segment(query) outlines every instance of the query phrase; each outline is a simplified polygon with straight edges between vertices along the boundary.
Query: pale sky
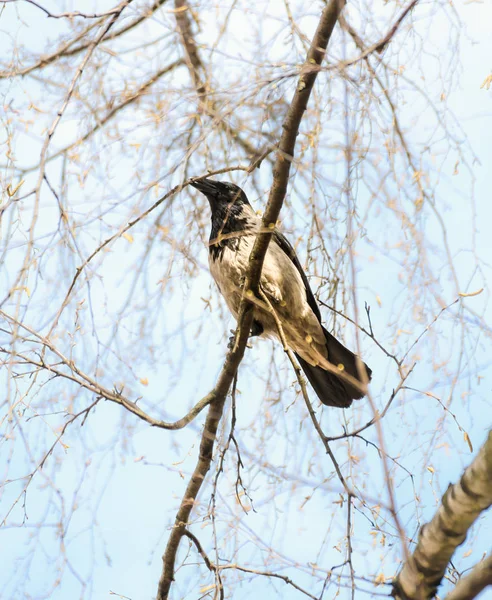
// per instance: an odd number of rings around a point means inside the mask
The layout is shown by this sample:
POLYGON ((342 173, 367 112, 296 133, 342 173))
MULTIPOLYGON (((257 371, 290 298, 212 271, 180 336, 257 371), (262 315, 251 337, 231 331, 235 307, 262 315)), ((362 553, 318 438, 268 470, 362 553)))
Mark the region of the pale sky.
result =
MULTIPOLYGON (((113 598, 110 592, 137 600, 154 597, 161 568, 161 556, 189 474, 194 467, 203 421, 200 416, 191 427, 177 433, 152 429, 108 403, 101 403, 86 425, 72 431, 70 447, 58 458, 64 462, 57 481, 66 491, 67 510, 77 489, 80 508, 72 513, 67 551, 77 574, 88 572, 94 560, 94 577, 85 597, 76 576, 67 571, 51 599, 84 597, 99 600, 113 598), (85 529, 94 513, 99 528, 95 533, 85 529), (92 535, 104 538, 104 548, 92 535), (89 456, 84 470, 80 465, 89 456)), ((476 254, 489 264, 492 250, 489 166, 492 156, 492 90, 480 87, 492 71, 491 3, 485 2, 456 2, 456 6, 466 26, 461 36, 460 65, 456 67, 457 86, 448 103, 482 166, 473 165, 476 212, 474 223, 469 220, 470 178, 464 165, 455 166, 453 158, 445 159, 438 191, 445 204, 444 216, 449 243, 464 293, 477 291, 484 281, 491 287, 490 265, 485 267, 480 277, 471 278, 469 246, 474 239, 476 254)), ((297 431, 310 425, 306 422, 289 425, 289 439, 279 440, 273 449, 265 439, 264 453, 259 457, 250 444, 258 415, 265 409, 264 382, 251 377, 251 369, 239 381, 242 402, 238 410, 238 431, 255 510, 245 514, 239 506, 234 506, 238 527, 251 538, 260 537, 264 545, 263 558, 271 545, 301 564, 315 563, 324 534, 323 521, 331 518, 340 485, 336 479, 325 482, 304 476, 305 496, 312 496, 304 508, 290 498, 289 475, 284 465, 292 452, 303 477, 309 461, 327 461, 321 446, 297 448, 297 431), (276 496, 256 465, 266 461, 287 479, 276 496), (316 484, 332 491, 332 495, 315 494, 316 484)), ((423 521, 434 513, 436 500, 451 481, 455 481, 472 456, 463 442, 463 433, 450 423, 446 441, 433 456, 439 458, 439 464, 428 464, 439 472, 421 476, 422 456, 415 448, 405 456, 405 428, 410 422, 432 430, 440 410, 430 398, 423 420, 419 423, 420 400, 408 393, 409 407, 393 406, 384 423, 388 453, 400 457, 408 469, 419 473, 417 493, 424 499, 423 521)), ((206 355, 201 364, 189 364, 165 399, 165 418, 179 417, 214 385, 226 348, 218 312, 212 316, 202 341, 206 355)), ((6 574, 0 598, 18 598, 14 573, 23 567, 24 548, 29 548, 29 528, 51 511, 42 496, 45 483, 42 474, 26 496, 29 521, 24 528, 10 527, 1 532, 0 561, 6 574)), ((359 304, 371 303, 374 329, 383 328, 400 300, 391 279, 397 279, 400 268, 389 253, 387 260, 377 256, 373 268, 358 272, 359 304), (381 307, 376 303, 376 294, 382 298, 381 307)), ((473 407, 456 401, 452 409, 478 449, 490 425, 492 377, 490 371, 490 339, 484 338, 474 357, 480 369, 470 366, 469 379, 483 376, 473 407)), ((57 24, 44 18, 36 9, 23 5, 19 11, 26 23, 19 25, 13 6, 5 6, 0 13, 0 55, 13 36, 21 47, 44 50, 46 35, 57 24)), ((40 538, 43 549, 36 553, 25 588, 36 598, 43 598, 44 574, 54 565, 50 557, 57 543, 55 527, 47 527, 40 538)), ((291 587, 258 576, 235 589, 234 599, 281 597, 287 600, 303 597, 291 587)), ((356 571, 375 578, 381 568, 390 577, 398 566, 381 556, 388 550, 376 545, 375 550, 357 554, 356 571)), ((389 363, 368 340, 363 340, 364 357, 374 370, 373 388, 387 395, 393 382, 387 380, 389 363)), ((186 295, 186 319, 191 320, 204 309, 200 297, 211 281, 205 269, 186 295)), ((150 402, 162 402, 163 383, 170 375, 167 369, 146 373, 143 365, 139 365, 139 376, 148 376, 149 384, 142 392, 150 402)), ((413 509, 406 512, 405 494, 413 495, 411 480, 401 480, 398 492, 402 520, 408 532, 416 532, 413 509)), ((178 572, 173 598, 197 598, 194 576, 189 583, 185 570, 178 572)), ((430 97, 438 98, 441 91, 435 63, 420 65, 429 76, 420 83, 430 97)), ((382 480, 381 465, 376 455, 364 462, 370 495, 382 480)), ((256 341, 247 356, 245 365, 270 360, 270 341, 256 341)), ((438 41, 448 25, 439 13, 426 33, 438 54, 444 50, 438 41)), ((392 234, 379 230, 376 218, 367 223, 369 240, 361 240, 357 251, 369 253, 372 242, 392 234)), ((470 308, 492 324, 487 289, 482 295, 468 299, 470 308)), ((104 282, 115 282, 113 294, 120 276, 121 253, 105 263, 104 282)), ((485 524, 472 549, 475 559, 489 549, 491 526, 485 524)), ((39 154, 38 144, 30 145, 27 135, 17 153, 23 151, 22 165, 31 164, 39 154)), ((343 562, 345 556, 327 542, 322 566, 332 566, 343 562)), ((323 413, 324 425, 331 435, 340 434, 343 418, 323 413)), ((61 146, 72 139, 77 127, 68 121, 63 123, 56 143, 61 146)), ((425 137, 431 118, 424 114, 412 134, 420 139, 425 137)), ((237 554, 243 562, 259 560, 246 541, 237 554)), ((15 97, 16 85, 2 80, 1 99, 15 97)), ((2 516, 16 492, 7 488, 1 502, 2 516)), ((296 571, 292 578, 309 589, 308 567, 303 575, 296 571)), ((428 231, 441 244, 438 226, 429 218, 428 231)), ((356 512, 354 544, 358 544, 357 527, 369 527, 356 512)), ((197 521, 195 532, 209 534, 209 522, 197 521)), ((452 301, 447 280, 440 283, 446 301, 452 301)), ((221 508, 226 514, 235 503, 219 498, 221 508)), ((182 296, 178 295, 167 311, 180 310, 182 296)), ((42 232, 44 219, 49 230, 50 214, 48 210, 40 216, 42 232)), ((265 200, 248 188, 255 206, 265 200)), ((334 598, 336 586, 329 587, 324 598, 334 598)), ((176 346, 176 356, 185 351, 185 342, 176 346)), ((419 377, 433 376, 423 365, 419 377)), ((269 172, 261 173, 267 187, 269 172)), ((367 404, 359 409, 370 416, 367 404)), ((342 590, 339 600, 351 597, 342 590)), ((9 458, 0 458, 0 470, 9 458)), ((465 545, 459 552, 462 557, 469 548, 465 545)), ((12 521, 18 523, 22 516, 19 512, 12 521)), ((117 241, 123 254, 125 241, 117 241)), ((206 248, 200 258, 206 265, 206 248)), ((102 2, 92 4, 102 11, 102 2)), ((453 63, 441 62, 452 70, 453 63)), ((186 202, 186 190, 179 199, 186 202)), ((330 474, 329 462, 323 470, 330 474)), ((422 380, 409 383, 418 387, 422 380)))

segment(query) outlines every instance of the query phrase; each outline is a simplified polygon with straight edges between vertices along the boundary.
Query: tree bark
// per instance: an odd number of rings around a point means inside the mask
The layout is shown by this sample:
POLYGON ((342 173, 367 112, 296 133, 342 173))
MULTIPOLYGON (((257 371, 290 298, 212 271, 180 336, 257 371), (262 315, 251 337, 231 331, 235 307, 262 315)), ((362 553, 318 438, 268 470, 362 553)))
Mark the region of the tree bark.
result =
MULTIPOLYGON (((398 600, 426 600, 433 597, 444 575, 448 564, 456 548, 464 542, 468 531, 480 514, 492 505, 492 430, 475 459, 465 471, 457 484, 450 485, 443 496, 441 505, 432 520, 421 528, 417 547, 409 560, 404 563, 402 569, 395 579, 393 585, 393 596, 398 600)), ((456 596, 462 598, 469 596, 456 596)))

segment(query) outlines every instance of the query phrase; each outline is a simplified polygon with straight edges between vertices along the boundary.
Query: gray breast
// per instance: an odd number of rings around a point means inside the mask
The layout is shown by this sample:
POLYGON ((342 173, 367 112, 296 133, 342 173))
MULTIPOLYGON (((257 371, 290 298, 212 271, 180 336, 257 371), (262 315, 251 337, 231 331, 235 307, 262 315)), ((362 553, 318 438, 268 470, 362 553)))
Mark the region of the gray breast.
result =
POLYGON ((237 318, 245 277, 247 271, 249 258, 255 239, 255 235, 242 235, 237 250, 225 246, 220 259, 214 260, 212 254, 209 254, 209 264, 211 273, 218 287, 234 317, 237 318))
MULTIPOLYGON (((289 346, 311 362, 309 346, 313 345, 325 356, 325 339, 320 323, 308 304, 305 286, 300 274, 289 256, 272 240, 269 246, 263 267, 260 285, 280 320, 289 346)), ((255 241, 255 235, 242 235, 238 250, 225 247, 220 260, 214 260, 211 254, 209 258, 211 272, 232 314, 237 318, 242 295, 245 278, 249 263, 249 257, 255 241)), ((265 335, 279 338, 277 321, 270 312, 255 306, 255 319, 262 324, 265 335)))

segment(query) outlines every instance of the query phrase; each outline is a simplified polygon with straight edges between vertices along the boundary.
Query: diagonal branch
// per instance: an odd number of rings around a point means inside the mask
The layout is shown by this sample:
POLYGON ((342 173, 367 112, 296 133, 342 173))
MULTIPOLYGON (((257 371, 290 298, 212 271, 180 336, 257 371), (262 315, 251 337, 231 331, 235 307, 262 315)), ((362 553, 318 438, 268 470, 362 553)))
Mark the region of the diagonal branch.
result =
MULTIPOLYGON (((85 38, 90 31, 100 25, 102 21, 102 19, 92 23, 76 36, 71 38, 52 53, 48 55, 41 56, 39 60, 35 63, 22 69, 14 69, 10 71, 0 71, 0 79, 10 77, 23 76, 36 70, 41 69, 63 57, 73 56, 83 51, 89 47, 92 42, 87 40, 74 47, 74 44, 85 38)), ((116 31, 109 32, 103 37, 102 42, 110 41, 126 33, 137 26, 148 18, 164 4, 168 0, 155 0, 151 7, 144 9, 143 14, 116 31)))
POLYGON ((273 171, 274 179, 262 222, 263 227, 268 229, 272 232, 257 237, 250 259, 250 269, 245 285, 246 295, 257 292, 261 272, 265 255, 277 222, 286 193, 291 164, 300 123, 306 109, 318 72, 318 68, 324 59, 326 48, 341 10, 346 0, 332 0, 324 9, 305 62, 301 71, 296 91, 290 105, 282 126, 283 130, 276 156, 276 160, 273 171))
MULTIPOLYGON (((366 58, 374 52, 382 53, 397 32, 400 25, 407 15, 417 4, 419 0, 411 0, 407 6, 404 9, 394 24, 386 34, 379 40, 364 50, 362 52, 357 58, 346 61, 337 65, 336 68, 345 68, 353 65, 366 58)), ((344 21, 343 27, 348 30, 350 30, 348 24, 344 21)), ((348 32, 352 35, 353 30, 348 32)))
POLYGON ((120 405, 133 414, 154 427, 171 430, 182 429, 192 421, 206 406, 212 402, 215 396, 213 390, 199 401, 195 405, 185 416, 174 422, 167 422, 153 418, 139 407, 137 403, 124 396, 121 390, 106 388, 79 368, 74 362, 63 354, 48 338, 43 336, 30 327, 0 309, 0 315, 9 323, 30 333, 43 348, 48 350, 58 357, 59 362, 55 364, 49 364, 41 355, 37 360, 28 355, 13 351, 9 352, 0 347, 0 353, 10 354, 12 358, 19 359, 24 364, 32 365, 38 369, 46 371, 53 375, 73 382, 99 397, 120 405), (64 366, 68 371, 64 370, 60 365, 64 366))
POLYGON ((236 335, 236 343, 234 349, 229 352, 214 390, 215 398, 211 404, 207 414, 199 450, 199 457, 193 473, 183 496, 163 557, 163 567, 158 587, 157 600, 164 600, 168 598, 171 585, 174 579, 175 563, 179 544, 187 526, 188 520, 206 476, 210 468, 213 456, 214 445, 219 424, 222 417, 225 401, 232 382, 243 356, 253 319, 252 307, 248 304, 241 315, 236 335))
MULTIPOLYGON (((449 562, 456 548, 464 542, 468 531, 480 514, 492 505, 492 431, 490 431, 487 440, 471 464, 464 472, 459 482, 449 486, 442 499, 442 503, 432 520, 420 530, 418 544, 412 556, 403 565, 402 569, 393 582, 393 596, 398 600, 426 600, 433 597, 444 575, 449 562)), ((466 596, 456 596, 462 599, 466 596)))
POLYGON ((185 61, 187 66, 197 94, 200 110, 208 116, 214 119, 217 125, 234 143, 238 143, 247 154, 248 157, 255 160, 257 153, 254 145, 240 135, 240 131, 236 128, 222 116, 220 115, 215 102, 210 98, 211 94, 210 84, 207 80, 205 68, 199 53, 199 49, 192 32, 192 24, 189 15, 191 11, 187 0, 175 0, 175 5, 176 21, 177 27, 185 53, 185 61))
MULTIPOLYGON (((103 13, 94 13, 90 14, 77 11, 68 12, 56 14, 51 12, 46 8, 34 0, 23 0, 26 2, 34 6, 44 12, 47 17, 57 19, 67 18, 72 19, 76 17, 80 17, 88 19, 99 19, 118 13, 120 8, 119 5, 103 13)), ((0 0, 0 4, 16 3, 20 0, 0 0)))
MULTIPOLYGON (((61 156, 90 139, 94 135, 123 110, 138 100, 162 77, 183 64, 183 60, 178 60, 160 69, 139 86, 137 90, 130 94, 123 100, 119 103, 111 108, 92 128, 80 137, 49 156, 46 160, 46 163, 51 162, 61 156)), ((23 169, 23 173, 28 173, 37 169, 39 165, 38 163, 23 169)))
POLYGON ((455 587, 446 597, 445 600, 466 600, 477 597, 479 593, 487 587, 492 585, 492 554, 489 554, 489 556, 474 566, 470 573, 466 577, 462 577, 457 583, 455 587))
MULTIPOLYGON (((183 536, 193 507, 211 465, 218 426, 222 417, 226 397, 243 356, 253 320, 253 307, 247 298, 252 298, 259 289, 259 283, 263 264, 272 233, 258 234, 250 258, 244 296, 241 302, 234 346, 229 352, 215 388, 216 397, 210 406, 206 419, 196 466, 182 499, 163 557, 163 568, 158 588, 157 600, 164 600, 168 598, 174 575, 176 558, 180 541, 183 536)), ((263 226, 273 233, 286 193, 291 161, 293 157, 297 133, 317 76, 318 68, 324 57, 328 43, 345 0, 331 0, 323 11, 299 79, 297 88, 283 124, 283 130, 276 156, 273 184, 263 220, 263 226)))

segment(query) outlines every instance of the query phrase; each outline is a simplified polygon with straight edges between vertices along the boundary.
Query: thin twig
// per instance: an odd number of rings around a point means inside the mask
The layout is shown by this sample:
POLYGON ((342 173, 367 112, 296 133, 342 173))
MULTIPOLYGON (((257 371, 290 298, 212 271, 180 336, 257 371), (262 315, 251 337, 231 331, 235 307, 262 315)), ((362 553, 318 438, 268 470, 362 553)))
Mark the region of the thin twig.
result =
MULTIPOLYGON (((115 389, 111 390, 105 387, 81 370, 73 361, 68 358, 48 339, 31 328, 0 309, 0 316, 17 327, 25 330, 35 337, 42 346, 56 355, 61 361, 64 366, 68 368, 69 372, 64 371, 57 366, 47 363, 43 357, 36 359, 18 352, 12 352, 11 356, 21 359, 26 364, 30 364, 57 376, 70 380, 98 396, 122 406, 130 412, 154 427, 172 430, 182 429, 187 425, 207 406, 214 400, 215 396, 214 390, 205 396, 182 418, 174 422, 167 422, 153 418, 140 408, 136 403, 125 397, 121 391, 115 389)), ((0 352, 8 352, 0 348, 0 352)))
POLYGON ((348 497, 347 506, 347 563, 349 564, 352 590, 351 588, 351 596, 352 600, 355 600, 355 571, 353 566, 352 557, 352 532, 351 534, 352 526, 351 510, 352 508, 352 501, 351 497, 348 497))
MULTIPOLYGON (((121 4, 103 13, 91 13, 93 14, 82 13, 78 11, 67 12, 58 14, 53 13, 43 6, 34 0, 22 0, 36 7, 46 14, 47 17, 56 19, 65 18, 71 19, 77 17, 82 17, 88 19, 100 19, 112 15, 118 14, 121 8, 121 4)), ((0 0, 0 4, 11 4, 19 2, 20 0, 0 0)))
POLYGON ((400 381, 397 387, 393 390, 391 395, 384 408, 380 413, 376 409, 374 412, 374 416, 364 425, 355 430, 336 436, 328 437, 327 440, 332 441, 356 436, 366 429, 377 423, 384 417, 400 390, 405 388, 404 384, 406 380, 411 374, 417 363, 414 363, 400 381))
POLYGON ((224 591, 221 577, 220 572, 220 568, 210 560, 203 547, 198 539, 189 529, 185 529, 183 534, 191 540, 194 544, 208 569, 213 572, 217 580, 216 589, 218 588, 220 596, 220 600, 224 600, 224 591))
MULTIPOLYGON (((76 46, 71 47, 76 43, 85 38, 89 32, 101 24, 98 22, 94 22, 84 29, 77 35, 71 38, 55 51, 51 54, 42 56, 38 61, 32 65, 19 70, 5 71, 0 71, 0 79, 9 77, 22 76, 43 68, 63 57, 73 56, 85 50, 90 46, 91 42, 87 41, 76 46)), ((143 9, 143 14, 123 27, 115 31, 110 32, 103 37, 102 42, 109 41, 121 36, 134 28, 153 15, 167 0, 156 0, 151 7, 147 9, 143 9)))
POLYGON ((275 321, 280 339, 283 345, 284 352, 286 353, 294 369, 305 402, 312 421, 328 455, 329 455, 332 461, 339 479, 347 493, 348 499, 352 497, 357 497, 354 491, 349 488, 333 453, 329 445, 327 436, 324 433, 316 416, 308 395, 305 381, 300 367, 287 343, 282 324, 277 314, 268 298, 260 287, 259 294, 267 305, 268 309, 275 321))

